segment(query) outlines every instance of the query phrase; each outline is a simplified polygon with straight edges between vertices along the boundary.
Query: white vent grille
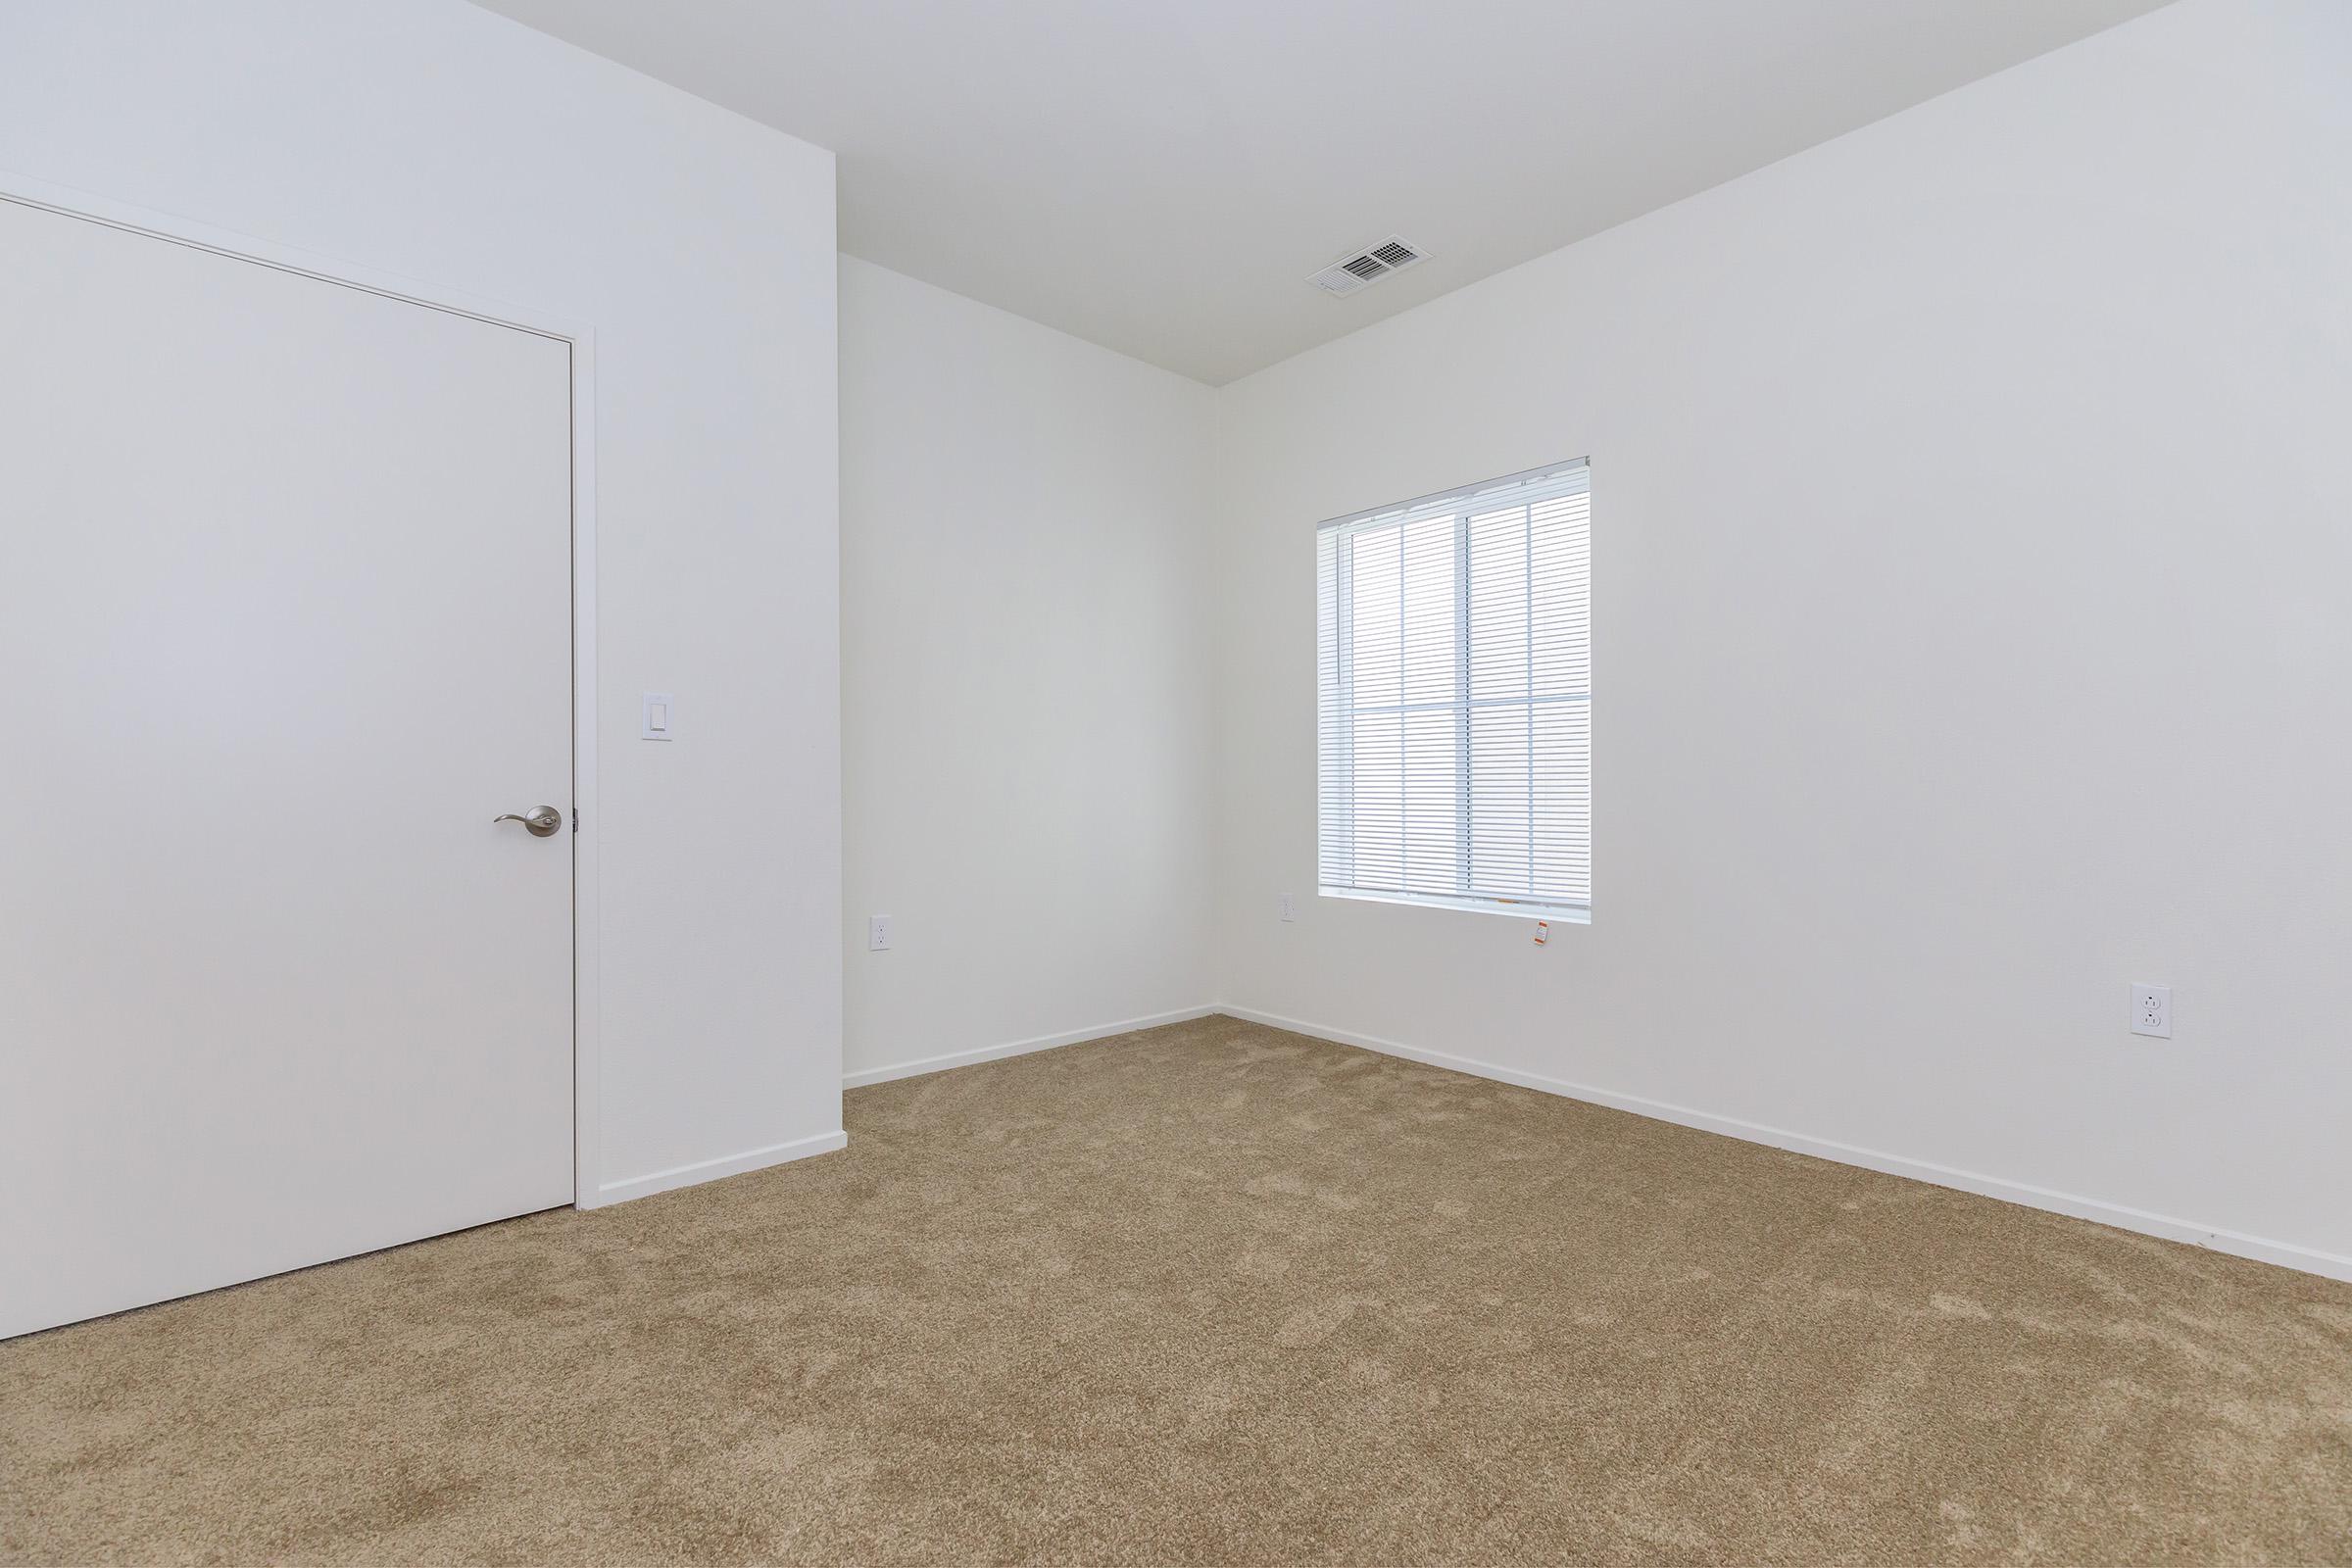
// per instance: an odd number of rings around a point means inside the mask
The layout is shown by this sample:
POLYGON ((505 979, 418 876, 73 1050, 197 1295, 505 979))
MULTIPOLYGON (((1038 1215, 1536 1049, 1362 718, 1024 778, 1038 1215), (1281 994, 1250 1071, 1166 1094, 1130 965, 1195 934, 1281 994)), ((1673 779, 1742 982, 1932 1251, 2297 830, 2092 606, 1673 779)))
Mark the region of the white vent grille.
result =
POLYGON ((1393 234, 1385 240, 1334 263, 1309 277, 1307 281, 1328 294, 1338 297, 1350 294, 1383 277, 1415 265, 1424 259, 1424 252, 1393 234))

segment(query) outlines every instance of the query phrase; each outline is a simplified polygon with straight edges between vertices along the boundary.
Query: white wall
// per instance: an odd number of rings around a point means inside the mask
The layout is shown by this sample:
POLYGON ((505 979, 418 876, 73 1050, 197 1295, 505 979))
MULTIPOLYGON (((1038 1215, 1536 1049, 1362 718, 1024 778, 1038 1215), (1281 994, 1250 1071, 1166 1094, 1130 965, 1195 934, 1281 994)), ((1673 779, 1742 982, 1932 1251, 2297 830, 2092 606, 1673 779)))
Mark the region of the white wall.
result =
POLYGON ((597 1187, 628 1193, 659 1172, 746 1157, 839 1128, 839 911, 835 283, 832 156, 455 0, 30 0, 0 13, 0 169, 356 264, 587 321, 598 331, 601 765, 602 1129, 597 1187), (637 740, 639 692, 675 691, 681 729, 667 746, 637 740))
POLYGON ((846 800, 847 1067, 858 1082, 936 1058, 1077 1037, 1212 1002, 1208 956, 1209 667, 1205 616, 1214 402, 1206 387, 868 264, 844 257, 841 270, 844 687, 846 800), (865 919, 875 912, 895 917, 893 951, 866 952, 865 919))
POLYGON ((2187 0, 1236 383, 1221 394, 1219 921, 1223 1001, 1262 1013, 1478 1060, 1507 1074, 1609 1092, 2020 1185, 2119 1219, 2341 1272, 2352 1266, 2352 1056, 2341 1004, 2352 911, 2352 620, 2342 601, 2352 574, 2352 9, 2332 0, 2187 0), (1276 923, 1276 895, 1314 886, 1312 526, 1317 519, 1589 453, 1594 462, 1596 918, 1536 950, 1520 920, 1307 898, 1297 925, 1276 923), (2125 1023, 2132 981, 2174 987, 2176 1039, 2136 1040, 2125 1023))

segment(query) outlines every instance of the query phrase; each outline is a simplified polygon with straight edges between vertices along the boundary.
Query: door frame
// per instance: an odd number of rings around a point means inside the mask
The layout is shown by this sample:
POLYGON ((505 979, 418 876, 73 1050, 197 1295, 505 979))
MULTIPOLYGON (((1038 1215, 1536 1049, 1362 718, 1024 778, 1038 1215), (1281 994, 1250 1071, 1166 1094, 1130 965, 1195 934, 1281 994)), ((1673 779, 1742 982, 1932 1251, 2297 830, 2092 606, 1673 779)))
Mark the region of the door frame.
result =
POLYGON ((1 200, 553 339, 567 345, 569 368, 571 579, 572 937, 573 1156, 575 1208, 601 1207, 598 889, 602 823, 597 797, 595 467, 595 330, 580 319, 491 299, 220 228, 0 170, 1 200))

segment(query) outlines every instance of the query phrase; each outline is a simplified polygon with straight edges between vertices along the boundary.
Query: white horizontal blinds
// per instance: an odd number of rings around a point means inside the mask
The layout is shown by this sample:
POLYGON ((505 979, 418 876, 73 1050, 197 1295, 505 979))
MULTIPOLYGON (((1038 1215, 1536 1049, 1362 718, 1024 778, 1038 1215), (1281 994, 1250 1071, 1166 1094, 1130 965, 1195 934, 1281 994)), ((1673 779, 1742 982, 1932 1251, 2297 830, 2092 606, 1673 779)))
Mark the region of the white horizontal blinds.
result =
POLYGON ((1320 884, 1328 889, 1454 903, 1590 906, 1590 573, 1588 474, 1581 464, 1325 526, 1318 535, 1320 884))

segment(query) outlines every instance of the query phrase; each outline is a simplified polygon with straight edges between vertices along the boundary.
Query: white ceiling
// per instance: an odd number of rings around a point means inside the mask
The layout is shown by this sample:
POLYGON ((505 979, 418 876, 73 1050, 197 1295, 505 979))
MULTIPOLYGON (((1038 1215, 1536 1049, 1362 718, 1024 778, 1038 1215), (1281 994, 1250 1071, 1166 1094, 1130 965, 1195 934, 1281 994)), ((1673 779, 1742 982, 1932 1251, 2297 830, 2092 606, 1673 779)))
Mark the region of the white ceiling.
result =
POLYGON ((843 250, 1215 385, 2157 6, 2160 0, 485 0, 490 8, 837 152, 843 250), (1324 297, 1302 281, 1312 270, 1396 231, 1432 259, 1343 301, 1324 297))

